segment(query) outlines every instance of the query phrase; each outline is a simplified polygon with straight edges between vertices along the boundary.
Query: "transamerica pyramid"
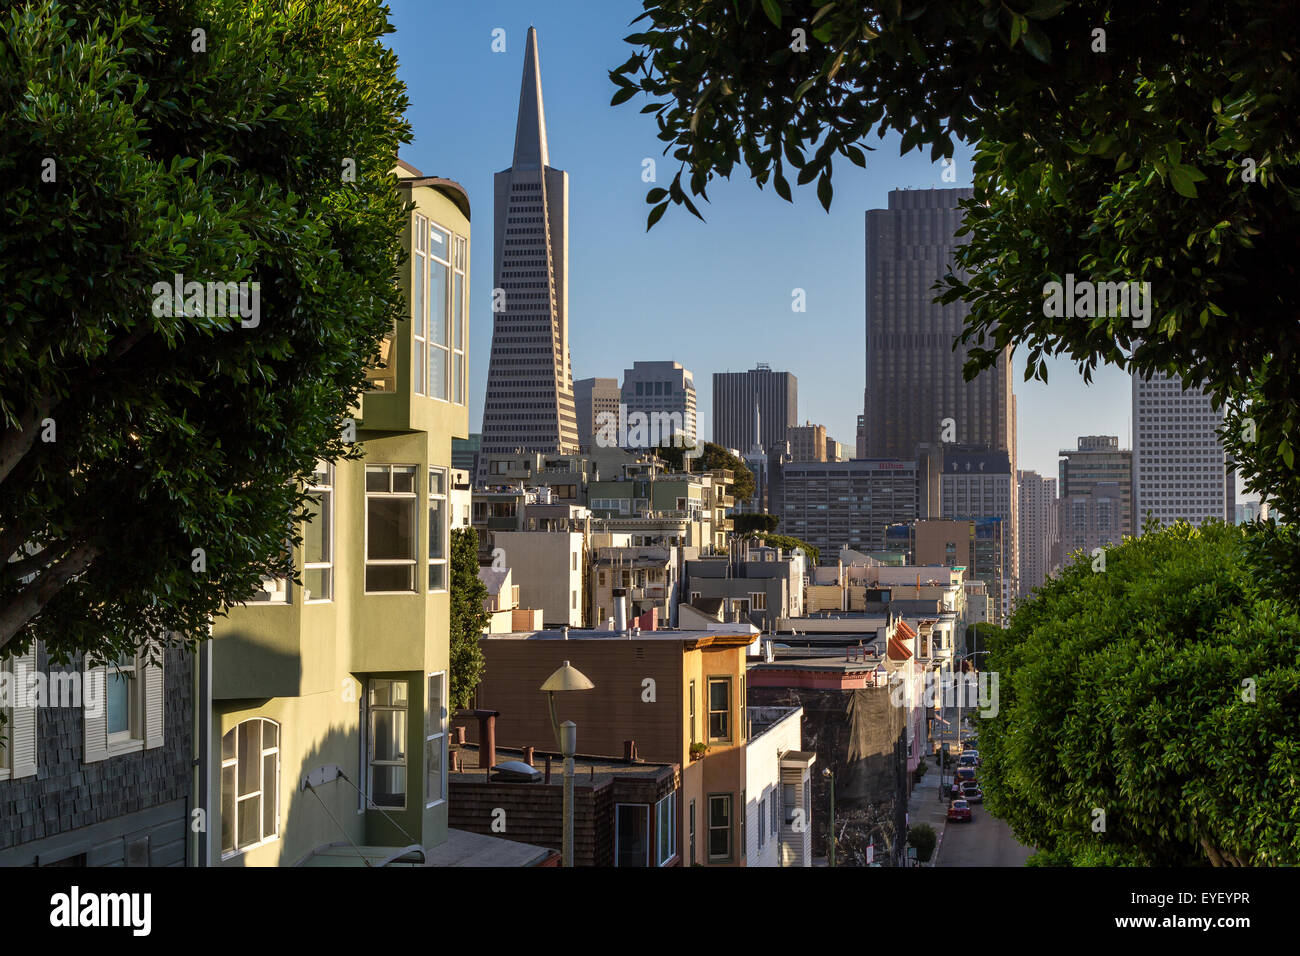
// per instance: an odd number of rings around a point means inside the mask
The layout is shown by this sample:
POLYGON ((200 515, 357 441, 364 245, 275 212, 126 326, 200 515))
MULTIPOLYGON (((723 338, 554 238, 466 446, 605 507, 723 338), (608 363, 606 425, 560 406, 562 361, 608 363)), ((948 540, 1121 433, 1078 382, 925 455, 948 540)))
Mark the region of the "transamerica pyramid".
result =
POLYGON ((519 450, 547 453, 577 453, 579 448, 568 330, 568 173, 549 166, 536 30, 528 28, 512 165, 494 176, 495 220, 494 246, 493 337, 483 415, 481 461, 494 454, 511 454, 519 450))

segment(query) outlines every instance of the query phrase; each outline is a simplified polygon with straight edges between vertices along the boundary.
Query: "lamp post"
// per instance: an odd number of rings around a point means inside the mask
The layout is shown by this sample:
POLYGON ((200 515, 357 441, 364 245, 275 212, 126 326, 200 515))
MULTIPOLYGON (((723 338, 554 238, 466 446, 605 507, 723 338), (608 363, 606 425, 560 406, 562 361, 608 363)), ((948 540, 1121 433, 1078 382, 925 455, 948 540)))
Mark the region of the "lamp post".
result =
POLYGON ((835 847, 836 843, 834 810, 835 806, 834 789, 834 773, 827 767, 823 767, 823 776, 829 779, 830 795, 829 831, 828 840, 828 863, 830 867, 835 867, 835 847))
POLYGON ((576 724, 572 721, 558 722, 555 698, 556 692, 594 689, 595 684, 566 660, 547 678, 540 689, 548 694, 549 713, 557 747, 564 759, 562 859, 562 865, 566 868, 573 867, 573 818, 574 756, 576 752, 576 724))

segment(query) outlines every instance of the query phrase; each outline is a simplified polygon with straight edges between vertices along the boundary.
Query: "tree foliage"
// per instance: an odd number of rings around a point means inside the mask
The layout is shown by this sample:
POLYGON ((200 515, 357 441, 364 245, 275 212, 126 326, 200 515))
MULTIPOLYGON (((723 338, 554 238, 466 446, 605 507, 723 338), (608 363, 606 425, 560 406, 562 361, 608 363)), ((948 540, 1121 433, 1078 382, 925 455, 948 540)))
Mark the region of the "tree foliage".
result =
POLYGON ((766 513, 740 513, 732 515, 734 534, 742 535, 759 532, 775 532, 780 520, 778 516, 766 513))
MULTIPOLYGON (((737 499, 747 499, 753 496, 755 489, 755 480, 753 474, 743 460, 718 444, 706 441, 703 451, 699 457, 691 459, 691 471, 697 473, 714 470, 727 469, 734 473, 733 496, 737 499)), ((672 446, 653 448, 656 456, 674 468, 680 469, 684 468, 684 449, 672 446)))
POLYGON ((759 533, 755 536, 763 543, 772 547, 777 547, 791 551, 798 549, 803 550, 807 556, 811 566, 819 565, 820 549, 794 536, 768 533, 759 533))
POLYGON ((1270 495, 1287 515, 1300 515, 1300 388, 1291 372, 1300 358, 1297 213, 1300 209, 1296 113, 1300 82, 1294 57, 1300 25, 1288 0, 1158 0, 1124 5, 1102 0, 895 0, 891 3, 751 0, 722 5, 698 0, 645 0, 642 31, 625 38, 638 51, 611 73, 617 104, 645 92, 666 150, 682 164, 669 186, 649 190, 650 226, 674 203, 700 215, 692 196, 707 200, 707 184, 743 165, 756 182, 791 200, 789 176, 816 185, 818 199, 829 209, 835 160, 866 165, 864 137, 897 132, 903 153, 928 146, 931 161, 952 156, 956 140, 978 143, 959 269, 945 279, 943 299, 971 305, 962 342, 969 343, 967 377, 993 365, 1005 345, 1026 348, 1026 375, 1047 381, 1046 357, 1068 356, 1088 380, 1099 362, 1119 364, 1144 375, 1164 369, 1208 390, 1230 411, 1226 437, 1249 489, 1270 495), (1150 316, 1050 317, 1044 314, 1044 288, 1070 274, 1093 281, 1150 282, 1150 316))
POLYGON ((937 845, 937 835, 932 825, 922 823, 909 827, 908 832, 908 844, 917 849, 917 860, 922 863, 929 862, 937 845))
POLYGON ((474 528, 458 528, 451 531, 450 604, 450 655, 449 696, 452 710, 470 707, 476 689, 481 680, 485 664, 479 640, 489 621, 489 614, 483 605, 490 593, 478 576, 478 535, 474 528))
POLYGON ((262 577, 292 574, 287 544, 306 512, 302 484, 318 458, 336 459, 352 451, 339 432, 364 386, 364 370, 405 306, 397 283, 405 212, 390 172, 399 143, 409 141, 405 91, 383 37, 391 30, 382 4, 347 0, 264 4, 241 0, 34 0, 5 6, 0 18, 0 158, 5 224, 0 234, 0 305, 5 319, 0 364, 0 560, 13 556, 0 583, 0 648, 22 647, 41 637, 56 661, 83 649, 115 656, 145 634, 203 638, 213 615, 255 593, 262 577), (260 283, 257 321, 186 302, 182 310, 158 309, 156 285, 180 274, 185 282, 260 283))
MULTIPOLYGON (((1260 529, 1213 524, 1198 530, 1184 523, 1109 547, 1105 572, 1093 572, 1088 562, 1076 562, 1019 606, 1008 629, 991 633, 987 669, 999 673, 999 710, 981 729, 982 780, 989 812, 1008 821, 1020 842, 1039 847, 1044 865, 1279 865, 1300 863, 1300 665, 1300 606, 1295 591, 1277 591, 1259 575, 1252 555, 1260 529)), ((1295 544, 1294 529, 1279 532, 1295 544)))

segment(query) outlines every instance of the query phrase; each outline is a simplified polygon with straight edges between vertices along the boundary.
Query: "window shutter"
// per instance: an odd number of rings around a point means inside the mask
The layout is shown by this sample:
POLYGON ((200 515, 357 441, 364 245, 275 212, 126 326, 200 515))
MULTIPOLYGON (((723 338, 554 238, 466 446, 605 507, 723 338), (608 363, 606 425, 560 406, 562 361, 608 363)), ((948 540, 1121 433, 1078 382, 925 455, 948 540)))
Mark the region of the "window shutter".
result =
MULTIPOLYGON (((31 706, 15 706, 11 711, 11 724, 8 743, 11 748, 11 779, 17 779, 36 775, 37 770, 37 748, 38 708, 31 706)), ((26 653, 13 657, 11 672, 16 680, 21 674, 25 685, 27 675, 35 674, 37 665, 36 642, 34 642, 26 653)), ((21 686, 19 690, 23 698, 20 702, 26 704, 26 686, 21 686)))
POLYGON ((101 761, 107 757, 107 668, 103 666, 93 666, 90 655, 86 655, 83 664, 84 681, 83 686, 83 707, 84 741, 83 764, 101 761), (88 706, 92 700, 97 704, 94 708, 88 706))
POLYGON ((152 641, 146 645, 145 653, 141 654, 139 668, 142 672, 145 718, 144 725, 145 749, 160 748, 164 743, 164 661, 165 649, 152 641), (156 664, 148 660, 149 655, 157 654, 156 664))

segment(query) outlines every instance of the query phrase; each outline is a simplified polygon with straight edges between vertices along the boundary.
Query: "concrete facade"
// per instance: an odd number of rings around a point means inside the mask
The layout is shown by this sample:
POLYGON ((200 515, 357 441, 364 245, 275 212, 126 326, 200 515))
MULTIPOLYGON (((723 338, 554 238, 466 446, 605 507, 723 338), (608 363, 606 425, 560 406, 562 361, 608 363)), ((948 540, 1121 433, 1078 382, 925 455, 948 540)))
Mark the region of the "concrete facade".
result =
POLYGON ((1198 525, 1212 519, 1233 523, 1236 519, 1235 470, 1216 433, 1224 418, 1223 408, 1216 407, 1211 396, 1201 388, 1185 389, 1179 379, 1161 371, 1145 379, 1135 373, 1132 377, 1133 456, 1133 517, 1135 533, 1139 533, 1149 514, 1163 527, 1182 519, 1198 525))

